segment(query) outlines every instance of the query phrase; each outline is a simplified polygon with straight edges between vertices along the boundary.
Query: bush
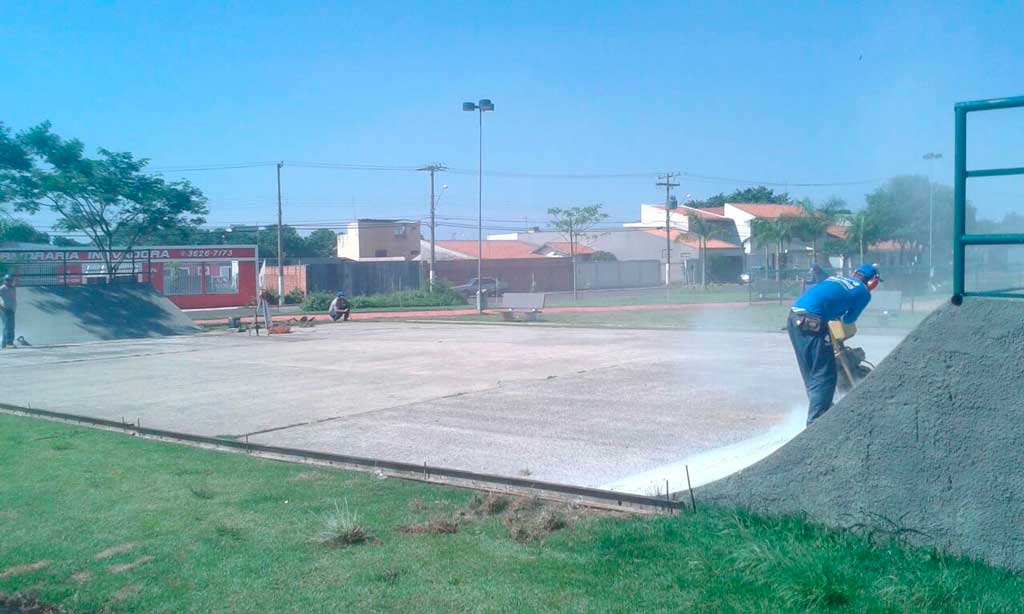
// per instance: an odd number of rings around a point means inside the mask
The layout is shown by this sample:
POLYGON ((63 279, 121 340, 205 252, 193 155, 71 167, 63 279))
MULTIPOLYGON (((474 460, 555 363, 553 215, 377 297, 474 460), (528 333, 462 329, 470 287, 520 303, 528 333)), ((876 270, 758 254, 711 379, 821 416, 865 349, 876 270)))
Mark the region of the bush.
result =
MULTIPOLYGON (((465 299, 446 286, 438 286, 434 291, 426 290, 412 290, 366 296, 349 297, 349 301, 354 310, 365 309, 397 308, 408 307, 431 307, 461 305, 465 303, 465 299)), ((303 302, 302 309, 306 312, 326 312, 334 298, 334 294, 326 292, 316 292, 308 295, 303 302)))
POLYGON ((333 294, 325 292, 313 292, 306 296, 302 304, 302 310, 305 312, 324 312, 328 310, 334 298, 333 294))
POLYGON ((300 304, 304 303, 305 299, 305 293, 301 290, 295 289, 285 294, 285 304, 300 304))

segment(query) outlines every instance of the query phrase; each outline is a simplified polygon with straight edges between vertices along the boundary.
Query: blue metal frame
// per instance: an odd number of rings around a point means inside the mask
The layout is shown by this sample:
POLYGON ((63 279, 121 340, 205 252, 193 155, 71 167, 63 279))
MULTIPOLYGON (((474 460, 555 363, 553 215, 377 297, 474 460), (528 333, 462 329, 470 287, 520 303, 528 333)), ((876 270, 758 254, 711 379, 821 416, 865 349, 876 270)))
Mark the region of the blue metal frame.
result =
POLYGON ((969 296, 977 296, 1011 298, 1024 298, 1024 294, 1014 294, 1002 290, 965 292, 965 254, 967 245, 1005 245, 1024 244, 1024 233, 1006 234, 968 234, 965 227, 966 219, 966 182, 968 178, 1020 175, 1024 175, 1024 167, 994 169, 966 170, 967 114, 971 112, 1024 107, 1024 96, 964 102, 955 104, 954 207, 954 228, 953 291, 952 302, 956 305, 962 304, 963 298, 969 296))

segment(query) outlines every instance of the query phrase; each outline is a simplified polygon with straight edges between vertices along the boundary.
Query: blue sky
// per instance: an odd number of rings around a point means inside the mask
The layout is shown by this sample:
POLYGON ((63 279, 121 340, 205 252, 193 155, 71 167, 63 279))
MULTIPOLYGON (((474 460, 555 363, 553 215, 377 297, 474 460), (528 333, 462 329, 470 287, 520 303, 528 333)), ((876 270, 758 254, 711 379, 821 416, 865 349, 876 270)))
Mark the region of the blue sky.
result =
MULTIPOLYGON (((497 111, 484 117, 485 170, 529 174, 630 175, 623 177, 486 176, 484 191, 485 218, 542 224, 549 206, 602 202, 615 222, 636 219, 639 203, 659 201, 655 174, 667 169, 697 175, 794 184, 860 182, 852 185, 789 188, 796 196, 844 196, 854 207, 888 175, 927 172, 920 155, 931 150, 946 154, 935 168, 936 177, 951 182, 953 104, 960 100, 1024 94, 1024 3, 923 3, 507 3, 417 2, 341 3, 8 3, 0 29, 0 120, 19 130, 48 118, 61 135, 151 158, 156 169, 277 160, 410 167, 437 161, 464 172, 443 175, 450 188, 439 204, 443 216, 476 217, 477 117, 460 111, 462 101, 490 97, 497 111)), ((287 222, 338 224, 353 217, 420 217, 427 213, 427 178, 418 173, 286 167, 283 176, 287 222)), ((188 177, 209 195, 212 223, 270 223, 276 217, 274 167, 166 173, 169 178, 188 177)), ((1009 111, 971 123, 971 167, 1024 165, 1024 113, 1009 111)), ((969 194, 983 214, 997 216, 1019 206, 1024 187, 1019 180, 994 180, 969 194)), ((705 196, 746 184, 684 176, 680 195, 705 196)), ((440 236, 476 236, 467 229, 446 228, 440 236)))

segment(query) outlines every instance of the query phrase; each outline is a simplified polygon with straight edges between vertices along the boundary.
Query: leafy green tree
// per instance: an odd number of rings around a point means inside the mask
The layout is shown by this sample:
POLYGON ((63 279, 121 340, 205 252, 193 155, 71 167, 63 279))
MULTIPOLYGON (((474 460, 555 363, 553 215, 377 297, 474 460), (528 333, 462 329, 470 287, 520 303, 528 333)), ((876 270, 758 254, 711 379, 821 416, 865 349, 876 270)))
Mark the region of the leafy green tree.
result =
POLYGON ((47 232, 38 231, 26 221, 9 219, 11 220, 0 221, 0 242, 10 242, 25 243, 46 244, 50 244, 50 237, 47 232))
POLYGON ((33 213, 46 209, 59 216, 54 229, 70 232, 83 232, 100 252, 108 277, 113 277, 124 260, 123 250, 130 250, 148 235, 165 229, 183 226, 195 227, 205 222, 206 200, 201 191, 186 181, 167 182, 162 178, 144 172, 149 160, 100 148, 95 159, 85 156, 83 143, 75 139, 66 140, 53 133, 48 121, 12 136, 9 130, 0 130, 0 193, 18 211, 33 213))
POLYGON ((767 203, 786 204, 792 202, 789 193, 777 193, 772 189, 765 186, 758 186, 749 188, 735 190, 728 194, 720 193, 703 200, 697 200, 686 204, 698 208, 719 207, 727 203, 767 203))
POLYGON ((594 226, 609 216, 602 211, 603 205, 598 204, 586 206, 576 206, 565 208, 549 208, 548 213, 551 218, 551 225, 560 232, 569 243, 572 273, 573 297, 577 299, 576 258, 576 246, 580 240, 585 240, 594 226))
POLYGON ((333 257, 337 255, 337 235, 334 231, 327 229, 316 229, 309 236, 305 238, 305 250, 309 256, 320 257, 333 257))

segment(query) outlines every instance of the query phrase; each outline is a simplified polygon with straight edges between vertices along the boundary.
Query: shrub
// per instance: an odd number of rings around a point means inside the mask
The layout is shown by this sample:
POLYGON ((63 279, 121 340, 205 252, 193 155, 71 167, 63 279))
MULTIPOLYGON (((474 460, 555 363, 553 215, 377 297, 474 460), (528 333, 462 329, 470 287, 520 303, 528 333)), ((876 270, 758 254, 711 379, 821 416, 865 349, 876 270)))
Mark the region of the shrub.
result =
POLYGON ((328 310, 334 298, 333 294, 325 292, 313 292, 306 296, 302 304, 302 310, 306 312, 324 312, 328 310))
POLYGON ((317 540, 320 544, 332 547, 343 547, 365 543, 373 540, 372 536, 366 528, 359 523, 358 515, 354 512, 350 511, 346 500, 344 504, 344 509, 340 508, 335 501, 335 512, 327 515, 324 520, 324 528, 320 533, 317 540))
MULTIPOLYGON (((438 284, 433 291, 425 289, 401 291, 392 293, 350 297, 349 301, 354 310, 411 307, 431 307, 460 305, 465 304, 465 299, 451 290, 450 286, 443 286, 438 284)), ((327 292, 315 292, 308 295, 303 302, 302 310, 308 312, 325 312, 329 307, 331 302, 334 298, 334 294, 327 292)))
POLYGON ((300 304, 304 303, 305 297, 305 293, 301 290, 295 289, 285 294, 285 304, 300 304))

